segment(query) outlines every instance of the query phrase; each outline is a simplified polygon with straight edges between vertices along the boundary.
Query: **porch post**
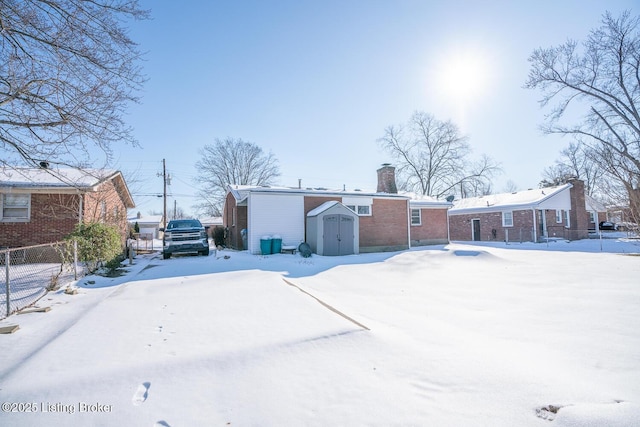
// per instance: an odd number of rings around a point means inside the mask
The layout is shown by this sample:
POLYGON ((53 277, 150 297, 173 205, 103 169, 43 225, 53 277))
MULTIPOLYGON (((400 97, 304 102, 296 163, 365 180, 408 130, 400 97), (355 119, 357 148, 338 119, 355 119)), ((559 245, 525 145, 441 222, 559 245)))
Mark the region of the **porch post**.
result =
POLYGON ((533 242, 535 243, 538 241, 537 236, 537 226, 536 209, 534 208, 532 208, 533 222, 533 242))

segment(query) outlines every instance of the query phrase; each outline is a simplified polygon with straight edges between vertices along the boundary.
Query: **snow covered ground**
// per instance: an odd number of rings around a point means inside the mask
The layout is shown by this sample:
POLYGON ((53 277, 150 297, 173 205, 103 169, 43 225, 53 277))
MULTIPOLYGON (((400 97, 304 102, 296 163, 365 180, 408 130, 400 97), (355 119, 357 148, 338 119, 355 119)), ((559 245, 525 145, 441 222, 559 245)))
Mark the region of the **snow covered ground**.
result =
POLYGON ((331 257, 287 255, 253 256, 244 252, 220 251, 207 257, 177 256, 165 261, 157 254, 139 255, 123 276, 115 278, 88 276, 77 282, 78 294, 50 293, 37 304, 52 311, 9 316, 0 325, 18 324, 21 328, 13 334, 0 336, 0 425, 7 426, 325 426, 329 425, 532 426, 640 426, 640 255, 640 242, 621 239, 539 244, 462 244, 417 248, 404 252, 331 257), (283 277, 326 304, 284 282, 283 277))

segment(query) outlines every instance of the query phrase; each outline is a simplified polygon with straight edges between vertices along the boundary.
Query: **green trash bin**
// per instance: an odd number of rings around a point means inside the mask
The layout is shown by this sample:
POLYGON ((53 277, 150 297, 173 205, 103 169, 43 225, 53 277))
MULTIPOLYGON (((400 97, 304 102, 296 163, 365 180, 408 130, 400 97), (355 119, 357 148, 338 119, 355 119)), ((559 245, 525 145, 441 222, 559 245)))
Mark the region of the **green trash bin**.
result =
POLYGON ((260 247, 262 255, 268 255, 272 253, 272 240, 271 236, 262 236, 260 240, 260 247))
POLYGON ((282 245, 282 240, 281 236, 277 235, 273 235, 272 237, 271 244, 271 253, 276 254, 277 254, 281 253, 282 245))

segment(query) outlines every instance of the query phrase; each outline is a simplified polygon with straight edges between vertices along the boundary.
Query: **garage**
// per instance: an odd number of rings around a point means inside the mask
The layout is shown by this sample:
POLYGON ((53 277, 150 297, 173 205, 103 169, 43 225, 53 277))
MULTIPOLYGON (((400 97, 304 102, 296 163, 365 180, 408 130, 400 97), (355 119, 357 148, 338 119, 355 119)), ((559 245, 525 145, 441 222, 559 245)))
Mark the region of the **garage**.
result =
POLYGON ((313 252, 319 255, 332 256, 337 256, 355 254, 359 253, 359 218, 357 214, 341 203, 336 201, 329 201, 308 212, 307 217, 307 242, 310 246, 313 252))

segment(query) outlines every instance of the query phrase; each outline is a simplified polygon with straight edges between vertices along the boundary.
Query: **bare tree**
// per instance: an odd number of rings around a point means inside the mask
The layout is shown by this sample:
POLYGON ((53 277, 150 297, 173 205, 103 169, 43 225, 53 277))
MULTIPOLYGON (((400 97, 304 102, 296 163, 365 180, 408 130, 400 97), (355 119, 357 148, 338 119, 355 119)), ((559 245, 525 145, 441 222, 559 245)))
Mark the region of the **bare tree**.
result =
POLYGON ((204 214, 217 216, 221 214, 227 187, 232 184, 243 185, 272 185, 280 173, 277 160, 272 153, 265 154, 261 148, 255 144, 238 139, 228 137, 222 140, 216 138, 214 144, 206 145, 203 149, 199 150, 200 158, 196 164, 196 168, 202 172, 197 181, 200 187, 198 195, 202 201, 194 207, 204 214))
POLYGON ((586 41, 581 44, 571 40, 557 47, 536 49, 529 59, 531 68, 525 87, 543 92, 542 107, 555 102, 548 117, 545 132, 573 135, 594 154, 594 159, 608 175, 626 189, 627 202, 633 217, 640 220, 640 113, 638 109, 640 101, 640 19, 627 11, 617 18, 606 12, 599 28, 592 30, 586 41), (571 124, 561 124, 561 119, 580 109, 584 109, 583 119, 571 124))
POLYGON ((406 125, 392 126, 387 127, 384 135, 379 141, 384 149, 392 155, 396 163, 399 187, 403 190, 436 197, 441 197, 456 193, 463 197, 485 194, 491 191, 491 177, 501 169, 491 158, 483 155, 477 163, 469 160, 471 150, 466 137, 461 135, 458 128, 450 121, 442 122, 423 112, 415 112, 406 125))
POLYGON ((38 165, 42 162, 78 167, 87 167, 98 161, 108 163, 111 159, 112 144, 129 143, 136 145, 130 129, 124 121, 123 114, 128 103, 139 101, 136 95, 144 81, 138 62, 140 54, 135 43, 128 37, 126 21, 147 18, 149 12, 139 9, 137 0, 0 0, 0 154, 0 167, 18 164, 38 165), (102 152, 104 157, 97 156, 97 152, 102 152))
POLYGON ((545 169, 543 173, 543 180, 540 184, 541 187, 560 185, 569 182, 570 179, 577 178, 585 182, 585 189, 588 195, 603 198, 603 190, 602 188, 604 171, 596 160, 597 155, 588 147, 584 144, 579 142, 577 143, 570 143, 569 146, 560 152, 561 156, 557 159, 553 165, 545 169))

